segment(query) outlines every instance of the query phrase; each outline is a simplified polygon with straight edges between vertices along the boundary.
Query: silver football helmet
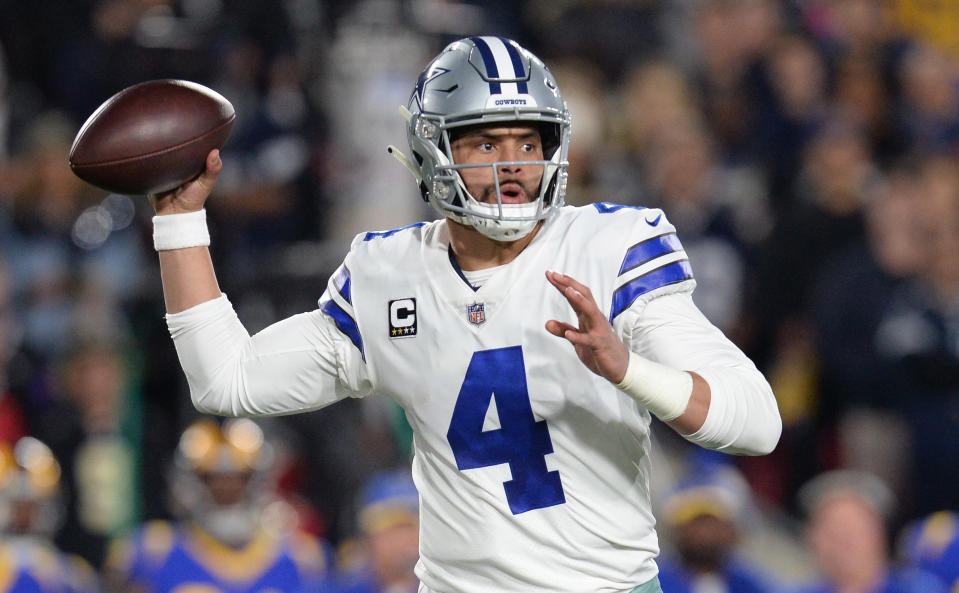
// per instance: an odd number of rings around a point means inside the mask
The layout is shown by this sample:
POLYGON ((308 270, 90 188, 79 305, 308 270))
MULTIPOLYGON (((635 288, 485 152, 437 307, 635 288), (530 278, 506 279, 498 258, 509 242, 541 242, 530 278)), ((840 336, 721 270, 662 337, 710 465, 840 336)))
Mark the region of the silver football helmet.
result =
POLYGON ((514 41, 497 37, 471 37, 452 42, 422 71, 411 96, 408 108, 399 108, 407 120, 407 134, 413 161, 409 160, 394 147, 388 148, 413 174, 425 199, 444 216, 471 227, 493 240, 510 241, 522 238, 564 204, 567 181, 567 159, 570 136, 570 116, 554 77, 542 61, 514 41), (450 141, 458 129, 479 125, 509 125, 518 122, 536 127, 541 133, 545 160, 475 164, 454 163, 450 141), (531 202, 523 204, 503 204, 499 192, 499 167, 517 164, 543 166, 544 172, 537 197, 531 202), (469 193, 458 171, 470 167, 493 167, 497 203, 482 203, 469 193))

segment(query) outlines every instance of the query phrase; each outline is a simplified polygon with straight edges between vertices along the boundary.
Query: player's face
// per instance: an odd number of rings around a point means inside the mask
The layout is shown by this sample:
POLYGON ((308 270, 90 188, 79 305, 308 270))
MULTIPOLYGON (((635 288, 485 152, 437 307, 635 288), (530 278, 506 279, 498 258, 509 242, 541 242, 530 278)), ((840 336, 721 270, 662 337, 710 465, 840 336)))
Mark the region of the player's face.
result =
POLYGON ((32 532, 37 522, 37 517, 40 510, 39 506, 36 502, 28 500, 21 500, 13 502, 10 520, 10 532, 20 534, 28 534, 32 532))
POLYGON ((251 478, 249 474, 242 472, 218 472, 205 474, 201 477, 209 489, 215 504, 219 506, 228 506, 236 504, 242 501, 251 478))
MULTIPOLYGON (((452 151, 455 164, 478 164, 499 162, 540 161, 544 159, 542 141, 537 129, 527 126, 478 128, 468 131, 452 142, 452 151)), ((521 164, 503 164, 496 167, 499 183, 499 197, 504 205, 532 202, 538 194, 544 170, 543 165, 526 165, 521 164)), ((470 194, 478 201, 488 203, 497 203, 496 182, 492 166, 460 169, 460 174, 470 194)))

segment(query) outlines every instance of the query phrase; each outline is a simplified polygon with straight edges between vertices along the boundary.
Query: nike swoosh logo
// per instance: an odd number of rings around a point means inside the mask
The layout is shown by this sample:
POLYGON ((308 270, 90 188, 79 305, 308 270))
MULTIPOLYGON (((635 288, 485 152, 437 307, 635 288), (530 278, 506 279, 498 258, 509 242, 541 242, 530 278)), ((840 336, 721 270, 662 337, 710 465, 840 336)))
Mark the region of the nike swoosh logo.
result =
POLYGON ((655 218, 651 220, 648 217, 644 220, 651 226, 657 226, 662 217, 662 212, 655 217, 655 218))

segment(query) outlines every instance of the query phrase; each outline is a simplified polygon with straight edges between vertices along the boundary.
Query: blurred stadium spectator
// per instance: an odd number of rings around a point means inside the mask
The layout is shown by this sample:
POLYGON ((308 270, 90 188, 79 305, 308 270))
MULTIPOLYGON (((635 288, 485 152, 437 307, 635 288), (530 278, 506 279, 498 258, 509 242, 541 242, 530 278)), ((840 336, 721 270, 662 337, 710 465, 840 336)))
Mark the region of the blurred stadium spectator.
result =
POLYGON ((946 593, 946 587, 935 575, 913 567, 901 568, 894 567, 891 560, 889 526, 896 511, 896 503, 892 491, 879 479, 868 473, 852 470, 835 470, 818 475, 802 487, 799 495, 803 509, 806 514, 806 540, 817 561, 821 577, 821 583, 797 589, 804 593, 946 593))
POLYGON ((755 526, 758 511, 747 483, 733 465, 714 459, 708 462, 693 463, 689 469, 689 476, 683 479, 666 495, 661 512, 666 533, 672 543, 672 553, 666 551, 657 562, 660 568, 659 579, 664 591, 672 593, 696 593, 719 590, 729 593, 772 593, 782 586, 765 568, 750 560, 742 553, 742 542, 751 526, 755 526))
POLYGON ((52 374, 54 380, 52 399, 37 416, 34 430, 50 447, 62 465, 63 486, 67 495, 64 521, 56 540, 63 549, 82 556, 97 568, 101 566, 110 539, 130 528, 135 521, 143 493, 140 489, 138 432, 128 417, 134 413, 127 393, 132 379, 117 343, 78 338, 67 346, 56 360, 52 374))
POLYGON ((902 59, 897 72, 899 85, 903 90, 902 96, 896 107, 896 123, 907 147, 916 153, 934 153, 954 149, 959 138, 959 95, 956 63, 936 48, 923 44, 918 44, 909 50, 902 59))
POLYGON ((918 274, 926 259, 921 221, 924 193, 920 172, 914 162, 906 161, 890 170, 876 192, 865 206, 865 235, 842 250, 824 266, 815 282, 812 315, 819 364, 816 402, 809 404, 815 407, 816 440, 832 442, 834 433, 838 463, 845 467, 866 470, 884 479, 903 501, 908 500, 906 468, 911 461, 908 429, 896 403, 904 398, 892 381, 895 370, 881 355, 877 332, 895 295, 918 274))
POLYGON ((340 563, 342 593, 414 593, 420 584, 412 569, 418 560, 419 530, 418 506, 419 497, 408 469, 394 469, 373 474, 365 484, 360 494, 358 517, 358 532, 355 539, 346 543, 340 553, 340 563))
POLYGON ((956 508, 959 489, 959 458, 949 453, 952 437, 959 426, 959 343, 956 339, 959 289, 959 172, 953 156, 926 159, 921 172, 922 202, 916 212, 922 234, 923 264, 913 279, 894 290, 876 331, 876 347, 883 363, 889 370, 888 387, 892 389, 893 405, 907 426, 911 444, 908 460, 910 469, 906 482, 908 497, 905 507, 911 516, 920 516, 939 510, 956 508))

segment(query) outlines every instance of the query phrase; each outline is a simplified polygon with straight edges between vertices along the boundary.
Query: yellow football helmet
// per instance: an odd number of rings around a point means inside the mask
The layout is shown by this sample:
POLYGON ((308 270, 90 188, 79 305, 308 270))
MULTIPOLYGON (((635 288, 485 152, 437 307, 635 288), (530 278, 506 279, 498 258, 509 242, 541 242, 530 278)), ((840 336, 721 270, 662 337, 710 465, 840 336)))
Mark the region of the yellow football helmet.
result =
POLYGON ((274 457, 260 427, 250 419, 229 419, 221 425, 209 419, 202 419, 190 425, 182 434, 176 451, 171 482, 171 501, 175 514, 198 525, 215 538, 229 545, 240 545, 250 540, 259 526, 260 512, 271 494, 271 484, 268 470, 274 457))
POLYGON ((177 450, 178 462, 186 465, 193 471, 204 474, 222 472, 253 472, 262 467, 265 445, 264 434, 257 424, 250 419, 230 419, 221 426, 210 420, 199 420, 188 427, 181 436, 177 450))
POLYGON ((62 517, 62 507, 60 481, 61 475, 60 466, 49 447, 35 438, 30 436, 19 439, 13 447, 8 443, 0 443, 0 533, 24 535, 52 535, 59 525, 62 517))

